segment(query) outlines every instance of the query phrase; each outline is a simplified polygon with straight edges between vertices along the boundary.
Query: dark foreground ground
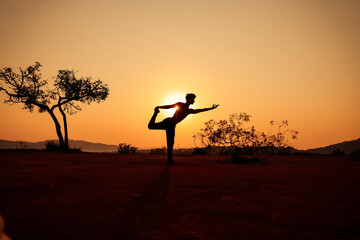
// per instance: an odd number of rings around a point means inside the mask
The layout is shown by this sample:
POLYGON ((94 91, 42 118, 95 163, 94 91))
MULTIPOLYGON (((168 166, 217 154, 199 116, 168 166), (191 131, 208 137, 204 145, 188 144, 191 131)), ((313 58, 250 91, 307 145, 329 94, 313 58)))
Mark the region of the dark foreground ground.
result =
POLYGON ((56 240, 77 239, 179 239, 187 240, 206 239, 263 239, 360 239, 360 162, 351 161, 346 157, 314 156, 265 156, 263 164, 243 165, 229 163, 229 156, 207 156, 175 157, 177 165, 169 167, 165 165, 165 156, 137 155, 93 154, 87 153, 65 154, 38 152, 12 152, 2 151, 0 155, 0 213, 6 221, 5 231, 13 240, 32 239, 56 240))

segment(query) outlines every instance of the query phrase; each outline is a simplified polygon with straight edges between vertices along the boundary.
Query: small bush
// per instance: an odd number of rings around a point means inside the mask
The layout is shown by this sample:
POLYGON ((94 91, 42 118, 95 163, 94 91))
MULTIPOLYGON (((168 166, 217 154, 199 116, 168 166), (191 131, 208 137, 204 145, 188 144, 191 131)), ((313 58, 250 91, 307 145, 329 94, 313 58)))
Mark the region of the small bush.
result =
POLYGON ((345 155, 345 152, 338 148, 338 149, 333 150, 333 151, 331 155, 336 156, 340 156, 345 155))
POLYGON ((59 149, 59 144, 53 141, 48 141, 47 143, 46 141, 45 150, 48 151, 59 151, 60 147, 59 149))
POLYGON ((134 154, 137 150, 138 148, 129 144, 124 143, 120 143, 118 148, 117 151, 120 154, 134 154))
POLYGON ((20 145, 19 149, 25 150, 23 149, 29 149, 29 146, 24 143, 23 141, 19 141, 20 145))

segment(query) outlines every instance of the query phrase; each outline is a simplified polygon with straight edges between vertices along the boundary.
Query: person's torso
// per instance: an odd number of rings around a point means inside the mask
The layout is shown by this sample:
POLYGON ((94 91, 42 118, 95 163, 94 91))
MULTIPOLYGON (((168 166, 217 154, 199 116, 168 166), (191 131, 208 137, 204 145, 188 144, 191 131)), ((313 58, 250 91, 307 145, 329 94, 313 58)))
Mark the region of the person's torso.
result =
POLYGON ((177 103, 177 107, 178 107, 175 112, 171 120, 174 124, 176 124, 180 122, 189 115, 190 112, 188 107, 183 103, 179 102, 181 103, 177 103))

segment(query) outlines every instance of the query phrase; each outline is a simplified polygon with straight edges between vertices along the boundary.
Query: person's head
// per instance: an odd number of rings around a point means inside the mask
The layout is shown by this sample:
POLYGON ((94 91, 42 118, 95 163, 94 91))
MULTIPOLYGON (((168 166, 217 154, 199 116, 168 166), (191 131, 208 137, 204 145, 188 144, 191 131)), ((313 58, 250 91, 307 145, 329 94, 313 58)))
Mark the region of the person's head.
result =
POLYGON ((195 101, 196 95, 192 93, 188 93, 186 96, 186 102, 191 103, 189 104, 193 104, 195 101))

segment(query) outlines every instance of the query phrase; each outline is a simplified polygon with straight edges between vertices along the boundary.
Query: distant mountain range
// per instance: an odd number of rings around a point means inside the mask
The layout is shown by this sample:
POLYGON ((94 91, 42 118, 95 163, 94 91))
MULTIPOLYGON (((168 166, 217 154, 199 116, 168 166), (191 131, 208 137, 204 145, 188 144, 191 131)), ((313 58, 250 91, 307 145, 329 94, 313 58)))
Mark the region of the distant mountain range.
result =
MULTIPOLYGON (((83 151, 88 152, 114 152, 118 149, 118 145, 111 145, 99 143, 95 143, 79 140, 69 140, 69 146, 72 148, 79 148, 83 151)), ((15 141, 0 140, 0 149, 45 149, 46 143, 50 141, 54 142, 58 142, 58 140, 50 140, 37 142, 15 141)))
POLYGON ((349 154, 355 151, 356 151, 360 150, 360 137, 359 139, 350 141, 346 141, 339 143, 323 147, 305 150, 304 152, 314 154, 329 154, 333 153, 334 150, 340 149, 340 150, 345 152, 345 154, 349 154))
MULTIPOLYGON (((359 139, 335 144, 323 147, 305 150, 301 151, 297 151, 299 152, 314 154, 331 154, 334 150, 339 149, 345 152, 345 154, 349 154, 355 151, 360 150, 360 137, 359 139)), ((111 145, 100 143, 95 143, 79 140, 69 140, 69 144, 71 148, 79 148, 85 152, 113 152, 117 151, 118 145, 111 145)), ((0 149, 45 149, 46 143, 50 141, 57 142, 57 140, 50 140, 37 142, 15 141, 0 140, 0 149)))

